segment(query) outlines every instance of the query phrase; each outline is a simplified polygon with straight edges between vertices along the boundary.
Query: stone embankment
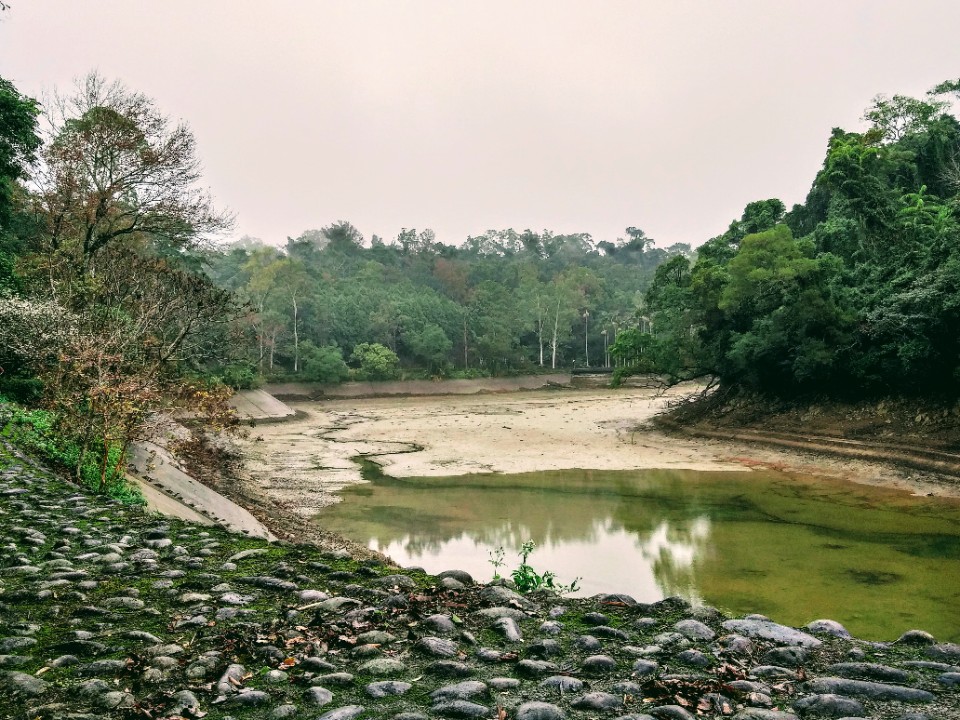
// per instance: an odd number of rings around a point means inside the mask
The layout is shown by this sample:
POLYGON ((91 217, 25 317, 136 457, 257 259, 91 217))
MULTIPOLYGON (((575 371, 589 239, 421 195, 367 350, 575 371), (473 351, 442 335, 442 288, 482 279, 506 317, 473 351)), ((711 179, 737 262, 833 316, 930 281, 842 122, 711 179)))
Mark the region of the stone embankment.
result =
POLYGON ((685 720, 696 717, 771 720, 818 717, 865 717, 891 720, 960 718, 960 644, 940 643, 924 632, 913 630, 891 644, 852 639, 837 623, 821 619, 798 631, 758 616, 730 620, 711 608, 692 608, 677 598, 646 606, 622 595, 573 600, 550 595, 522 596, 501 585, 478 585, 467 574, 453 570, 435 577, 418 570, 355 561, 344 553, 324 554, 310 546, 278 543, 154 514, 83 493, 9 450, 0 448, 0 717, 21 719, 164 718, 394 718, 473 718, 543 720, 586 718, 685 720))

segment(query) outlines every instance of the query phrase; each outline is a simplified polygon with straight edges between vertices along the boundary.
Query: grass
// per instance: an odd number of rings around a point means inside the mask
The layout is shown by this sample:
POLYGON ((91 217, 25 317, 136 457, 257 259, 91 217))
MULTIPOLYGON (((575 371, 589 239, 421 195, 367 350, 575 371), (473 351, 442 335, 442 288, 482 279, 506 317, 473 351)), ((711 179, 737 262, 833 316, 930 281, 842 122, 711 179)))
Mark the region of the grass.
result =
MULTIPOLYGON (((71 476, 91 491, 99 492, 101 484, 101 466, 102 456, 81 447, 78 443, 59 434, 56 428, 57 417, 54 413, 41 409, 29 409, 0 396, 0 436, 28 455, 44 462, 71 476)), ((110 448, 106 461, 108 468, 103 493, 126 504, 143 505, 146 501, 139 489, 127 481, 122 472, 115 469, 124 465, 120 457, 121 449, 115 446, 110 448)), ((94 438, 90 446, 101 446, 99 440, 94 438)))

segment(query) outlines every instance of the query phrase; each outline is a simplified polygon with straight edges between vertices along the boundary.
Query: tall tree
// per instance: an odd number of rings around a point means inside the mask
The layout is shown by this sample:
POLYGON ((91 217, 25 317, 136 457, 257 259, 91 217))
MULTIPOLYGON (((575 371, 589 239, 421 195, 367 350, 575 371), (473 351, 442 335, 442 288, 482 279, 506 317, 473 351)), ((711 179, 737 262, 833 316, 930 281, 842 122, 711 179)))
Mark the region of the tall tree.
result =
POLYGON ((48 248, 64 256, 74 266, 92 273, 96 256, 105 248, 138 235, 148 235, 179 249, 194 245, 201 239, 229 228, 233 221, 229 214, 216 211, 208 194, 199 188, 200 168, 194 136, 183 122, 172 125, 149 98, 116 82, 110 83, 94 71, 81 80, 72 96, 56 96, 52 105, 50 137, 43 151, 43 172, 38 175, 38 201, 46 221, 42 237, 48 248))
POLYGON ((5 229, 9 221, 14 183, 24 178, 28 169, 32 164, 41 141, 37 131, 37 118, 39 114, 39 107, 36 101, 19 93, 12 83, 0 77, 0 231, 5 229))

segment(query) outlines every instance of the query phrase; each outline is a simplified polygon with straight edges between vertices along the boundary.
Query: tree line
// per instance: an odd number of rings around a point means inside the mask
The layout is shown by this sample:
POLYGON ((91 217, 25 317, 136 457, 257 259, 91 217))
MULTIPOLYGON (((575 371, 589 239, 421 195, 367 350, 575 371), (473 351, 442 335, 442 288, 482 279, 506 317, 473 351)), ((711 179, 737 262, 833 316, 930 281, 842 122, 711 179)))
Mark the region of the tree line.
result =
POLYGON ((654 331, 621 336, 634 371, 657 370, 678 378, 710 374, 723 384, 782 396, 819 395, 854 398, 894 394, 957 397, 960 385, 960 124, 950 110, 960 93, 960 80, 941 83, 922 98, 877 96, 864 114, 868 129, 858 133, 834 128, 828 141, 825 159, 804 202, 788 210, 776 199, 751 202, 727 231, 699 246, 695 263, 679 256, 659 266, 645 298, 654 331))
POLYGON ((389 243, 374 235, 368 243, 351 223, 343 221, 290 238, 282 248, 246 237, 202 258, 215 283, 243 300, 249 310, 237 327, 245 342, 239 344, 229 375, 288 377, 331 382, 348 376, 385 380, 402 372, 438 376, 527 372, 544 368, 602 366, 611 363, 608 351, 618 333, 636 324, 643 310, 643 294, 659 264, 670 257, 693 256, 688 245, 657 249, 641 229, 627 228, 627 239, 595 243, 589 235, 507 230, 470 237, 459 247, 437 243, 431 230, 405 229, 389 243))

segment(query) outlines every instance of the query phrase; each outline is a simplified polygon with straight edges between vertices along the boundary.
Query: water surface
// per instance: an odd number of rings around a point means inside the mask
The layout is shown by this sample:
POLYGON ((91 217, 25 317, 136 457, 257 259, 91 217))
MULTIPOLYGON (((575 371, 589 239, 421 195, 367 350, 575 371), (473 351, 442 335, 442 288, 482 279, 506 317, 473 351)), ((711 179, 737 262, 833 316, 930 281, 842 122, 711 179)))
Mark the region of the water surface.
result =
POLYGON ((822 617, 838 620, 859 637, 887 641, 912 628, 924 628, 942 641, 960 642, 960 503, 939 498, 917 498, 901 492, 772 472, 614 471, 571 470, 511 475, 473 475, 444 478, 385 478, 343 490, 343 502, 324 510, 316 519, 324 527, 383 552, 402 565, 418 565, 433 573, 457 567, 483 581, 492 578, 491 551, 503 547, 508 571, 517 565, 519 545, 530 538, 539 545, 530 560, 535 569, 555 571, 562 583, 580 577, 581 595, 621 591, 647 603, 675 594, 737 614, 760 613, 794 626, 822 617))

